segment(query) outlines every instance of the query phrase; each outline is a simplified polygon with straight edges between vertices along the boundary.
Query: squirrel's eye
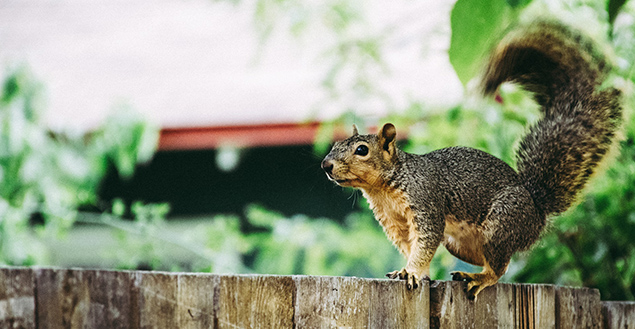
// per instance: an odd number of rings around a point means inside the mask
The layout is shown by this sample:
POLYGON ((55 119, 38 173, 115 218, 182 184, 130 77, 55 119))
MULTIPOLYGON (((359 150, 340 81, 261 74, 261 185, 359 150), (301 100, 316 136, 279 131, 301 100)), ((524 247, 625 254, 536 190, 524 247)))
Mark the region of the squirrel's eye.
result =
POLYGON ((363 156, 367 155, 369 151, 368 147, 365 145, 359 145, 356 149, 354 154, 358 155, 363 156))

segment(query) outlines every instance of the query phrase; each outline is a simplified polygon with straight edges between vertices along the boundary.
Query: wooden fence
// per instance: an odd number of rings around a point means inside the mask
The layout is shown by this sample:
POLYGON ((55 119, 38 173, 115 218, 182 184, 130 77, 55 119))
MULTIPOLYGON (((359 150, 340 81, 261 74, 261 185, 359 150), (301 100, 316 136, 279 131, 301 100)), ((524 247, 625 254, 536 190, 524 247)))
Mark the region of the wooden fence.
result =
POLYGON ((348 277, 218 275, 206 274, 38 268, 0 268, 0 328, 462 328, 606 328, 635 329, 635 302, 601 302, 598 290, 531 284, 498 284, 483 291, 476 302, 465 299, 464 283, 443 281, 425 282, 420 290, 407 291, 404 282, 348 277))

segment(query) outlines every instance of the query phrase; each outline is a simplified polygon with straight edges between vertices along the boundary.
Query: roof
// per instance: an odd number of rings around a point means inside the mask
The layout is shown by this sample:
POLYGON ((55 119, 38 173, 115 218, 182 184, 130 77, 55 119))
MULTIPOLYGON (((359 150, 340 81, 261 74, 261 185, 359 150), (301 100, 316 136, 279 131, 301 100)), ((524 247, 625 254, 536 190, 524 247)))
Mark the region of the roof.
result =
POLYGON ((191 150, 198 149, 217 148, 225 146, 236 147, 249 146, 254 147, 269 146, 292 145, 305 145, 313 143, 315 137, 319 126, 318 121, 304 124, 289 123, 273 124, 249 125, 237 125, 217 127, 204 127, 164 128, 161 132, 159 143, 159 149, 164 150, 191 150))

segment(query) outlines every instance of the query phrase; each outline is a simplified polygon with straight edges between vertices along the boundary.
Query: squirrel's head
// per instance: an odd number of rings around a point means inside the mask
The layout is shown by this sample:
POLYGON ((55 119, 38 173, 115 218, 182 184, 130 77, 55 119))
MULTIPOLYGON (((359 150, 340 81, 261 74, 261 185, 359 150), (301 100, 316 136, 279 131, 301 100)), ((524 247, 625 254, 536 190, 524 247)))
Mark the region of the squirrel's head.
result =
POLYGON ((352 136, 344 140, 336 142, 329 153, 322 162, 322 167, 329 179, 341 186, 347 186, 361 188, 379 187, 386 182, 387 175, 391 172, 397 157, 397 149, 395 144, 396 128, 390 123, 386 123, 377 134, 360 135, 354 125, 352 136))

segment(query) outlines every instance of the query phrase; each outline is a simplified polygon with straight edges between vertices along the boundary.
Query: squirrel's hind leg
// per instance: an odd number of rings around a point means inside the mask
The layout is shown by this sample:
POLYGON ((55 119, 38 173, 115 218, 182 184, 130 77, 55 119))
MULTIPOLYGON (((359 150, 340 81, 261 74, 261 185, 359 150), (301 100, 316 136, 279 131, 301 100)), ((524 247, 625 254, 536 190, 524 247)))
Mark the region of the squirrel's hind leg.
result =
POLYGON ((455 272, 451 273, 453 280, 468 281, 467 289, 468 298, 473 299, 485 288, 495 284, 506 271, 511 258, 515 252, 528 248, 538 237, 544 225, 545 219, 536 208, 529 192, 523 186, 510 186, 500 191, 493 201, 486 219, 481 225, 484 230, 483 252, 484 260, 482 273, 473 273, 455 272))

